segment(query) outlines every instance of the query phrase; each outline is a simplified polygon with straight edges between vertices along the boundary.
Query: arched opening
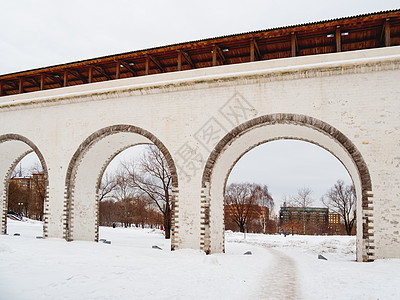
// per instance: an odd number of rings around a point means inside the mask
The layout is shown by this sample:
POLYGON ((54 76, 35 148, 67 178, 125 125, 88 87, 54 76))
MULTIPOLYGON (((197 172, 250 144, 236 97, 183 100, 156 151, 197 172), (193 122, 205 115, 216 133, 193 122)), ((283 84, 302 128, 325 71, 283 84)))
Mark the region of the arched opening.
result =
POLYGON ((35 144, 25 137, 15 134, 0 135, 0 151, 1 155, 0 162, 0 175, 2 179, 0 182, 0 193, 1 234, 7 234, 7 216, 10 211, 10 218, 20 219, 24 217, 36 219, 44 225, 39 224, 43 229, 39 231, 40 236, 47 237, 47 226, 48 222, 46 209, 48 182, 48 175, 47 166, 43 156, 35 144), (22 174, 15 172, 18 164, 28 155, 35 156, 39 163, 36 171, 22 174), (12 198, 10 204, 9 201, 10 197, 12 198), (12 206, 10 210, 9 204, 12 206))
POLYGON ((159 240, 166 248, 171 237, 172 187, 171 175, 166 159, 156 146, 152 144, 140 144, 124 150, 110 161, 102 177, 98 194, 99 204, 99 240, 104 242, 117 235, 123 235, 130 239, 136 234, 153 233, 158 237, 167 241, 159 240))
POLYGON ((139 145, 148 144, 155 145, 165 158, 171 175, 172 193, 172 206, 171 221, 172 225, 171 236, 171 249, 175 248, 174 208, 177 195, 178 180, 175 165, 169 152, 162 142, 149 132, 137 127, 128 125, 115 125, 100 130, 94 133, 83 142, 75 153, 68 167, 66 182, 65 225, 64 238, 70 241, 75 240, 86 240, 99 241, 99 190, 104 173, 108 165, 118 154, 127 149, 139 145))
POLYGON ((219 142, 210 155, 206 163, 202 180, 203 196, 203 206, 202 217, 204 221, 202 228, 202 247, 207 253, 224 252, 224 190, 229 175, 236 162, 247 152, 260 144, 281 139, 293 139, 306 141, 318 145, 333 154, 344 165, 351 177, 355 187, 357 202, 357 226, 357 261, 369 261, 373 255, 374 244, 371 238, 374 234, 368 231, 372 227, 372 208, 369 204, 368 198, 371 194, 371 182, 367 167, 361 155, 352 142, 339 131, 328 124, 316 119, 302 115, 284 114, 275 114, 256 118, 237 127, 230 132, 219 142))
POLYGON ((352 180, 346 169, 338 159, 326 150, 309 142, 290 139, 279 139, 262 144, 250 150, 240 158, 230 172, 225 188, 225 229, 250 233, 256 233, 290 235, 355 235, 355 198, 352 180))

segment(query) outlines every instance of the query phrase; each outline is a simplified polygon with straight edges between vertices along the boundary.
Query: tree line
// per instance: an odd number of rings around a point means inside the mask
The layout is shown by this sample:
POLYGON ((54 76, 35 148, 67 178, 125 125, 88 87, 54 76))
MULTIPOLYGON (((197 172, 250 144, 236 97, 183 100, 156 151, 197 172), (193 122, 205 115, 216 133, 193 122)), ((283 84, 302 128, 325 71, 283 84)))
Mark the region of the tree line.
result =
POLYGON ((323 204, 327 207, 333 212, 340 215, 345 227, 346 233, 351 236, 356 220, 356 193, 354 185, 345 185, 344 181, 338 180, 328 191, 322 199, 323 204))
POLYGON ((104 175, 99 190, 100 214, 99 219, 101 225, 109 226, 111 224, 120 223, 127 227, 133 224, 144 227, 145 225, 154 226, 162 226, 165 232, 166 239, 170 239, 171 231, 172 193, 172 177, 169 171, 167 162, 161 151, 155 145, 149 145, 144 151, 142 155, 137 162, 134 161, 122 162, 120 167, 114 175, 104 175))
MULTIPOLYGON (((145 149, 140 158, 135 161, 122 162, 117 171, 113 173, 106 173, 103 177, 98 191, 99 209, 99 225, 104 226, 118 225, 128 227, 132 225, 143 227, 164 227, 166 239, 171 237, 172 189, 172 178, 165 158, 159 149, 153 145, 149 145, 145 149)), ((278 224, 274 211, 274 201, 266 185, 251 183, 233 183, 226 186, 224 198, 225 212, 225 229, 245 232, 276 233, 278 224)), ((356 199, 354 187, 345 185, 343 181, 339 180, 327 192, 322 199, 323 204, 332 212, 340 215, 345 227, 347 234, 351 234, 355 221, 355 209, 356 199)), ((9 210, 21 212, 26 216, 35 219, 42 220, 45 191, 44 181, 36 182, 32 179, 32 184, 36 184, 38 192, 34 197, 11 180, 8 192, 9 197, 8 204, 9 210)), ((297 195, 291 196, 288 201, 292 207, 300 207, 304 210, 312 205, 313 201, 311 197, 312 192, 308 187, 298 190, 297 195)), ((305 234, 307 221, 304 213, 302 218, 303 234, 305 234)), ((36 165, 36 173, 42 173, 36 165)))
POLYGON ((233 183, 228 185, 225 191, 225 228, 228 230, 234 230, 238 228, 240 232, 251 232, 274 233, 276 232, 276 223, 270 218, 273 215, 274 203, 273 199, 268 190, 268 186, 252 183, 233 183))
MULTIPOLYGON (((268 190, 267 186, 263 185, 246 183, 233 183, 228 185, 225 191, 225 221, 226 229, 251 232, 270 233, 276 233, 278 224, 272 212, 274 207, 274 202, 268 190), (263 213, 263 211, 269 211, 270 218, 267 218, 268 213, 263 213)), ((343 180, 338 180, 326 193, 321 200, 324 206, 329 212, 340 216, 341 223, 336 225, 343 226, 346 234, 352 235, 356 218, 356 193, 353 185, 346 185, 343 180)), ((302 227, 300 231, 303 235, 310 231, 320 234, 327 233, 327 228, 316 228, 322 226, 322 222, 328 227, 328 220, 324 220, 320 223, 310 221, 310 209, 314 202, 311 188, 301 188, 296 195, 284 199, 288 206, 295 208, 294 218, 288 221, 292 227, 294 222, 302 227)))

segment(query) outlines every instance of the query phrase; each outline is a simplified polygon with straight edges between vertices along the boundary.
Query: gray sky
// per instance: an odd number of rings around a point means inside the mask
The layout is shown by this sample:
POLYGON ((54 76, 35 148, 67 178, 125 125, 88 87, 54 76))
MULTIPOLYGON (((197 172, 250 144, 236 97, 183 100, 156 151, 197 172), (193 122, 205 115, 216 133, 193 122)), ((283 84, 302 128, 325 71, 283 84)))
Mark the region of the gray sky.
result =
MULTIPOLYGON (((206 0, 194 2, 184 1, 140 1, 118 0, 109 1, 99 0, 43 0, 39 1, 17 0, 5 0, 0 3, 2 15, 0 19, 0 74, 3 74, 135 50, 210 37, 335 18, 383 10, 400 8, 399 1, 377 0, 352 1, 348 0, 323 1, 317 0, 290 1, 286 0, 276 1, 269 0, 241 1, 236 0, 226 1, 206 0)), ((295 194, 297 189, 306 186, 314 190, 314 198, 318 199, 339 178, 351 183, 347 173, 339 162, 331 155, 319 147, 299 141, 281 141, 268 143, 251 151, 241 159, 232 172, 230 181, 254 181, 267 184, 278 206, 281 202, 282 195, 295 194)))
POLYGON ((339 178, 350 185, 352 181, 347 171, 339 160, 325 149, 311 143, 295 140, 277 140, 279 141, 268 142, 253 149, 244 155, 237 163, 229 176, 228 183, 239 182, 244 180, 267 185, 277 208, 282 204, 284 196, 290 201, 290 196, 296 195, 298 190, 302 188, 310 188, 313 192, 311 196, 314 200, 313 206, 321 206, 320 198, 330 189, 339 178))
POLYGON ((348 0, 323 1, 317 0, 290 1, 286 0, 275 1, 269 0, 233 0, 171 1, 87 0, 42 0, 38 1, 26 0, 3 0, 0 4, 0 74, 46 66, 151 47, 229 34, 327 19, 396 8, 400 7, 399 1, 375 0, 352 1, 348 0))

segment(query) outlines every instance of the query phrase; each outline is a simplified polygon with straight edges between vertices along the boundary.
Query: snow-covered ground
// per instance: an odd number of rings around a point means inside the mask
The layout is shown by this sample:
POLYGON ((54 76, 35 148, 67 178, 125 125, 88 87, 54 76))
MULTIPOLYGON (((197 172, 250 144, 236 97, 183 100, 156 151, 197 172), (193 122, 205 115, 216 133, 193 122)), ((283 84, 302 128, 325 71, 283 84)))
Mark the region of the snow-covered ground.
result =
POLYGON ((169 241, 164 240, 161 231, 146 229, 100 228, 100 238, 110 240, 111 244, 88 242, 68 242, 58 239, 36 239, 41 236, 42 223, 33 221, 21 222, 8 220, 8 235, 0 236, 0 299, 400 299, 400 259, 378 260, 372 263, 355 263, 355 237, 288 236, 248 234, 245 240, 243 234, 226 232, 226 254, 206 255, 200 251, 186 249, 171 252, 169 241), (329 260, 317 259, 319 253, 323 255, 329 260), (247 251, 251 251, 253 255, 242 255, 247 251), (151 248, 155 245, 159 246, 162 250, 151 248), (13 235, 20 232, 20 236, 13 235))

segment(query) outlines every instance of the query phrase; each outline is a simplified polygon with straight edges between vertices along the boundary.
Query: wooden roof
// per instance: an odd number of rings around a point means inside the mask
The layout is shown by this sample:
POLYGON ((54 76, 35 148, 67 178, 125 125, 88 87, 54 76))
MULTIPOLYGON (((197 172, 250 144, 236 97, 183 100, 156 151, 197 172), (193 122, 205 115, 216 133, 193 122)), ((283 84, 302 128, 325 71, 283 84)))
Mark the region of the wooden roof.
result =
POLYGON ((253 61, 338 52, 400 45, 400 9, 304 24, 270 29, 212 38, 129 52, 42 68, 8 74, 0 75, 0 96, 17 94, 102 81, 161 73, 216 66, 226 64, 235 64, 253 61))

